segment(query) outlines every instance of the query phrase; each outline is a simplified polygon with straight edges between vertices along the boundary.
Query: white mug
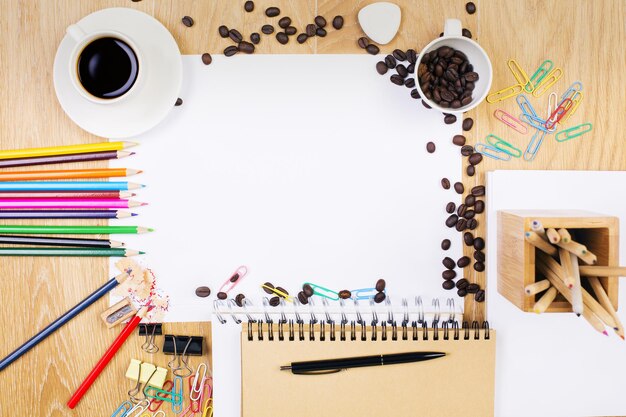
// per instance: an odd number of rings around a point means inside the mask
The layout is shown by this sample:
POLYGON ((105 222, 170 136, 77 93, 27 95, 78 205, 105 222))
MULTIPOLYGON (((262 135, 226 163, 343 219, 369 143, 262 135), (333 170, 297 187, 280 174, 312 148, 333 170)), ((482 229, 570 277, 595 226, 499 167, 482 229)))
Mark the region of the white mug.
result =
POLYGON ((118 32, 105 30, 87 33, 83 28, 76 24, 72 24, 66 30, 67 34, 76 43, 70 55, 69 66, 69 73, 72 84, 80 94, 88 100, 100 104, 109 104, 128 99, 132 95, 141 87, 144 78, 143 74, 145 70, 143 66, 144 61, 140 50, 134 42, 126 36, 118 32), (78 64, 79 58, 84 49, 92 42, 98 39, 106 37, 116 38, 126 43, 133 51, 137 59, 138 66, 136 79, 130 89, 125 93, 120 96, 112 99, 96 97, 86 90, 80 81, 78 69, 78 64))
POLYGON ((415 70, 416 86, 421 97, 427 104, 433 108, 445 113, 459 113, 468 111, 479 105, 486 97, 491 87, 493 75, 492 66, 489 57, 481 46, 474 41, 466 37, 462 36, 462 26, 460 20, 456 19, 447 19, 445 23, 443 36, 430 42, 419 54, 418 63, 415 70), (473 100, 466 105, 456 109, 442 107, 438 105, 432 100, 427 98, 421 88, 418 75, 419 62, 424 55, 432 51, 437 49, 442 46, 447 46, 463 52, 467 57, 469 62, 473 67, 475 72, 479 75, 479 79, 474 83, 475 87, 473 91, 473 100))

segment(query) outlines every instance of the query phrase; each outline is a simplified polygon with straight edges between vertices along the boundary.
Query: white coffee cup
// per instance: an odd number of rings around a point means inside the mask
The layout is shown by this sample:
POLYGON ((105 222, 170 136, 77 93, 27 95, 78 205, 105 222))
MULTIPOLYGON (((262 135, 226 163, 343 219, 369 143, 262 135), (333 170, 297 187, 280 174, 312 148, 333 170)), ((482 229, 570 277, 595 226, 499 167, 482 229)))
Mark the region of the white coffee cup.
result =
POLYGON ((73 87, 86 99, 99 104, 111 104, 127 99, 140 89, 143 82, 145 69, 143 66, 144 61, 140 50, 135 43, 127 36, 119 32, 106 30, 102 31, 87 32, 77 24, 72 24, 66 30, 69 37, 76 43, 70 55, 69 66, 69 74, 73 87), (94 95, 85 89, 80 80, 78 65, 79 59, 84 49, 93 42, 98 39, 107 37, 119 39, 128 45, 133 51, 137 60, 137 74, 134 82, 130 89, 120 96, 113 98, 101 98, 94 95))
POLYGON ((460 20, 456 19, 447 19, 445 23, 443 36, 430 42, 420 53, 416 67, 416 87, 422 99, 431 107, 446 113, 459 113, 468 111, 479 105, 486 97, 491 87, 493 75, 492 66, 489 57, 481 46, 474 41, 466 37, 462 36, 462 26, 460 20), (473 91, 473 100, 468 104, 456 109, 441 107, 432 100, 427 98, 421 88, 418 75, 419 63, 424 55, 443 46, 447 46, 463 52, 467 56, 469 63, 474 67, 473 71, 479 75, 479 79, 474 83, 475 87, 473 91))

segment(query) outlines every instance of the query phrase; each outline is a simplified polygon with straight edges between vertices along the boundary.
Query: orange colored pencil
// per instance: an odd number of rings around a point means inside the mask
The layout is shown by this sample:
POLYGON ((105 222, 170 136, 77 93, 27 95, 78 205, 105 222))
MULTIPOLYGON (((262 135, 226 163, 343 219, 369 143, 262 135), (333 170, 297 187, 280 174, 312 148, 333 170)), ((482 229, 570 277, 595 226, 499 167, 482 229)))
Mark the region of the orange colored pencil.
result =
POLYGON ((131 176, 143 172, 138 170, 122 168, 104 168, 102 169, 90 169, 68 170, 27 171, 4 172, 0 172, 0 181, 26 181, 33 180, 37 181, 42 180, 83 179, 121 177, 131 176))

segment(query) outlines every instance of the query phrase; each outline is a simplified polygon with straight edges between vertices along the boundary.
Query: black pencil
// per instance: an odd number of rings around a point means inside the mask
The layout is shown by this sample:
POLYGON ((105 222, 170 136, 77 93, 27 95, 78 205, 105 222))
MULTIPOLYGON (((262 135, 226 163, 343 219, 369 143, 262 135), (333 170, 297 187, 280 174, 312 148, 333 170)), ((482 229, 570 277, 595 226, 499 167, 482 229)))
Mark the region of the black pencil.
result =
POLYGON ((136 213, 132 213, 124 211, 112 210, 0 210, 0 219, 116 219, 136 216, 136 213))
POLYGON ((133 155, 133 152, 119 151, 103 151, 98 152, 75 154, 61 155, 41 156, 25 158, 18 158, 4 159, 0 160, 0 168, 16 167, 51 164, 66 163, 107 160, 114 159, 118 159, 133 155))
POLYGON ((0 244, 14 244, 21 245, 44 246, 61 246, 95 248, 119 248, 124 246, 124 243, 105 239, 68 238, 52 237, 24 236, 5 235, 0 235, 0 244))

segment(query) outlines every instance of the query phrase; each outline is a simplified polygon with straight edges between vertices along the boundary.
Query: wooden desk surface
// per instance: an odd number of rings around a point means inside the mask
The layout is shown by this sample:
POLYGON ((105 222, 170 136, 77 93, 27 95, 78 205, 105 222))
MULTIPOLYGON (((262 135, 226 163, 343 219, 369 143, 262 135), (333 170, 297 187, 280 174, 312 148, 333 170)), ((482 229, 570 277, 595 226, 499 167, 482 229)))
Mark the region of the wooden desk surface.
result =
MULTIPOLYGON (((623 136, 626 125, 626 92, 618 77, 626 65, 626 52, 620 42, 626 39, 623 18, 626 14, 626 3, 621 0, 521 0, 513 1, 475 0, 477 13, 469 16, 464 9, 465 1, 445 0, 396 0, 403 12, 400 34, 381 50, 389 54, 395 47, 419 49, 440 33, 445 17, 458 17, 488 52, 494 66, 494 90, 514 84, 506 65, 507 59, 514 58, 530 73, 545 59, 551 59, 564 70, 564 77, 557 86, 560 92, 573 81, 583 81, 585 97, 579 110, 570 123, 588 121, 593 123, 593 133, 580 139, 560 144, 548 137, 534 162, 485 160, 474 178, 465 178, 466 187, 483 182, 484 170, 503 169, 583 169, 626 170, 626 155, 623 136)), ((362 35, 355 18, 359 9, 372 1, 314 0, 257 0, 255 13, 243 13, 243 0, 146 0, 136 3, 126 0, 13 0, 0 2, 0 79, 0 148, 5 149, 100 141, 73 124, 63 112, 56 99, 52 81, 52 66, 55 53, 67 26, 89 13, 102 8, 120 6, 139 9, 155 16, 174 34, 183 54, 220 53, 229 43, 217 35, 217 27, 221 24, 240 29, 245 35, 258 30, 267 20, 261 11, 271 5, 280 6, 283 15, 291 16, 297 28, 302 28, 320 13, 329 20, 336 15, 343 15, 346 22, 343 31, 299 45, 292 39, 286 47, 264 37, 257 49, 258 53, 363 53, 356 45, 356 39, 362 35), (196 23, 188 29, 179 22, 183 15, 192 16, 196 23)), ((132 338, 74 412, 67 410, 65 402, 115 336, 116 331, 105 331, 98 314, 106 308, 106 300, 101 300, 0 375, 3 397, 0 403, 0 415, 29 414, 35 416, 87 416, 110 415, 130 387, 122 372, 130 357, 139 355, 139 341, 132 338)), ((109 265, 105 260, 4 258, 0 262, 0 320, 4 323, 0 340, 0 357, 5 355, 107 279, 109 265)), ((515 102, 510 100, 497 105, 483 105, 466 116, 475 118, 475 126, 468 136, 471 144, 492 133, 509 139, 523 149, 531 136, 514 135, 490 115, 496 107, 514 112, 515 102)), ((485 306, 468 300, 465 309, 482 319, 485 306)), ((196 324, 181 324, 176 326, 178 333, 207 331, 196 324)), ((467 276, 484 285, 484 274, 476 274, 472 269, 467 276)), ((484 235, 484 224, 478 231, 484 235)))

